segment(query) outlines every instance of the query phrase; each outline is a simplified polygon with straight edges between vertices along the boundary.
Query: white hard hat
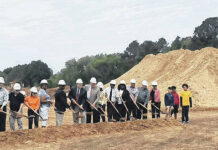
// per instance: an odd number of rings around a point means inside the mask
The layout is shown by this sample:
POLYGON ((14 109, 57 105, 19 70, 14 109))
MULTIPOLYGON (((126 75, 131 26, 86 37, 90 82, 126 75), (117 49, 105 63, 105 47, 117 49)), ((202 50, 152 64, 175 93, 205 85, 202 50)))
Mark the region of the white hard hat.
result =
POLYGON ((63 80, 59 80, 58 85, 66 85, 66 82, 63 80))
POLYGON ((122 81, 121 79, 120 84, 122 84, 126 85, 126 83, 123 79, 122 81))
POLYGON ((48 81, 46 79, 42 79, 44 80, 41 80, 40 84, 48 84, 48 81))
POLYGON ((153 81, 152 84, 153 86, 157 86, 159 84, 155 81, 153 81))
POLYGON ((82 84, 83 83, 82 79, 77 79, 76 84, 82 84))
POLYGON ((92 77, 90 81, 90 83, 92 83, 96 84, 97 82, 96 78, 94 77, 92 77))
POLYGON ((3 77, 0 77, 0 83, 3 83, 4 85, 5 82, 3 77))
POLYGON ((130 82, 130 83, 134 83, 135 85, 136 81, 135 79, 131 79, 130 82))
POLYGON ((110 83, 111 84, 116 85, 116 81, 115 80, 111 80, 110 83))
POLYGON ((98 82, 97 85, 99 88, 103 88, 104 86, 102 82, 98 82))
POLYGON ((21 90, 21 87, 19 83, 15 83, 13 87, 15 91, 16 90, 21 90))
POLYGON ((148 83, 145 79, 143 82, 142 80, 142 85, 147 86, 148 86, 148 83))
POLYGON ((34 93, 38 93, 38 91, 36 87, 32 87, 30 90, 30 92, 34 93))
POLYGON ((24 91, 20 91, 21 94, 25 96, 26 96, 26 92, 24 91))

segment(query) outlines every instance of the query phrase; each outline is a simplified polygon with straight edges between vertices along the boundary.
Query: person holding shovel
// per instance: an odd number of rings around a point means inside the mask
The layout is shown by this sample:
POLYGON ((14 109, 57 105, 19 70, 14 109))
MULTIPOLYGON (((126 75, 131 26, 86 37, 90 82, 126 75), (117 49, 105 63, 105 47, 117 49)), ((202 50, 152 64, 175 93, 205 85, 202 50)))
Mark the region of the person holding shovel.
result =
POLYGON ((67 97, 65 91, 64 91, 66 86, 66 82, 63 80, 59 80, 58 85, 59 87, 55 94, 55 104, 56 120, 56 126, 61 126, 63 121, 64 113, 66 111, 66 107, 67 108, 71 110, 70 106, 67 102, 67 97))
POLYGON ((153 81, 152 84, 152 88, 150 92, 151 107, 152 111, 152 118, 160 118, 160 111, 161 103, 160 94, 160 90, 157 88, 158 84, 156 81, 153 81))
POLYGON ((8 91, 4 88, 4 84, 5 82, 3 77, 0 77, 0 132, 2 132, 6 131, 6 117, 7 107, 9 95, 8 91))
POLYGON ((127 87, 128 92, 129 90, 131 101, 129 102, 127 102, 127 106, 129 111, 129 114, 127 116, 127 120, 130 120, 130 116, 132 112, 133 117, 136 118, 137 116, 136 117, 137 113, 137 109, 139 109, 136 103, 138 95, 138 89, 136 87, 136 81, 135 79, 131 79, 130 82, 130 86, 127 87))
POLYGON ((87 92, 87 101, 85 103, 85 107, 87 112, 86 117, 87 120, 86 123, 91 123, 91 118, 92 114, 90 113, 93 113, 93 123, 97 123, 100 122, 100 116, 101 112, 99 112, 97 108, 98 108, 99 103, 98 103, 100 99, 100 90, 97 86, 97 81, 95 77, 92 77, 90 81, 90 84, 85 86, 85 88, 87 92))
POLYGON ((137 104, 140 110, 137 109, 137 119, 141 119, 141 118, 143 114, 143 119, 147 119, 147 107, 150 96, 150 93, 148 89, 148 83, 145 79, 143 82, 142 80, 142 87, 139 87, 138 90, 139 91, 137 99, 137 104))
POLYGON ((83 83, 82 79, 77 79, 76 84, 77 86, 75 88, 71 88, 71 89, 68 96, 71 101, 71 106, 74 111, 73 114, 73 119, 75 124, 78 124, 79 122, 79 112, 81 116, 81 123, 84 124, 86 123, 86 116, 84 106, 84 104, 87 99, 87 93, 85 89, 83 87, 83 83))
POLYGON ((126 82, 123 80, 121 80, 119 85, 118 86, 119 93, 120 95, 120 99, 122 103, 120 104, 118 104, 118 109, 122 116, 122 118, 126 118, 126 114, 130 113, 129 112, 129 111, 126 104, 127 102, 131 101, 130 99, 130 95, 128 90, 126 88, 126 82))
POLYGON ((19 83, 15 83, 13 87, 14 91, 9 94, 9 101, 10 111, 10 115, 9 119, 10 127, 11 131, 15 131, 15 122, 17 119, 18 129, 21 130, 23 129, 22 117, 21 117, 18 115, 19 113, 22 114, 22 110, 24 102, 24 98, 23 94, 20 93, 21 87, 19 83))
POLYGON ((28 128, 31 129, 32 129, 33 119, 34 121, 35 128, 38 128, 39 124, 38 126, 39 122, 38 124, 39 119, 39 115, 38 114, 40 106, 40 98, 38 96, 38 91, 36 87, 32 87, 30 90, 30 96, 26 97, 25 100, 25 104, 28 108, 28 118, 29 116, 28 124, 28 128), (34 117, 31 117, 32 116, 34 117))
POLYGON ((103 122, 105 122, 105 110, 106 106, 107 99, 105 98, 105 94, 103 90, 104 85, 103 84, 102 82, 98 82, 97 85, 99 87, 100 91, 100 95, 99 106, 98 110, 103 114, 104 114, 104 115, 101 115, 102 121, 103 122))
POLYGON ((48 87, 48 81, 45 79, 43 79, 40 83, 40 89, 38 95, 40 99, 40 102, 39 115, 44 119, 40 121, 42 121, 42 128, 45 128, 47 126, 48 116, 49 111, 52 104, 53 104, 53 100, 52 102, 51 99, 49 95, 46 91, 48 87))
POLYGON ((112 122, 113 120, 115 121, 119 121, 121 116, 120 112, 117 110, 118 106, 119 96, 119 92, 117 88, 115 87, 116 83, 116 81, 115 80, 111 80, 110 83, 110 87, 106 88, 105 91, 105 96, 107 99, 107 110, 108 118, 108 122, 112 122), (120 117, 118 116, 119 114, 120 116, 120 117))

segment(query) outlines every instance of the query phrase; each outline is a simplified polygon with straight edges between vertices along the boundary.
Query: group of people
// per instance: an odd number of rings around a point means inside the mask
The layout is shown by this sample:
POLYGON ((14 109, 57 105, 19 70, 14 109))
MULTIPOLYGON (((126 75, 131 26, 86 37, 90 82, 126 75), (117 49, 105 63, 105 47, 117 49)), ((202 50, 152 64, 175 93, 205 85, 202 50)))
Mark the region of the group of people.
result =
MULTIPOLYGON (((56 126, 62 126, 65 111, 68 109, 73 112, 73 123, 78 124, 80 119, 83 124, 92 122, 97 124, 101 119, 103 123, 107 120, 108 122, 125 121, 136 119, 146 119, 150 110, 153 118, 160 118, 161 110, 161 100, 160 91, 158 88, 158 83, 155 81, 152 82, 152 89, 148 89, 148 83, 145 79, 142 83, 140 87, 136 87, 136 79, 130 79, 130 84, 128 87, 123 79, 117 86, 115 79, 110 81, 110 86, 105 88, 102 82, 97 82, 96 78, 92 77, 89 84, 84 86, 82 79, 77 79, 75 87, 71 87, 68 96, 65 91, 66 83, 63 79, 58 82, 58 90, 54 93, 55 101, 53 102, 47 92, 48 84, 47 80, 43 79, 40 83, 40 88, 39 92, 35 86, 30 89, 30 95, 27 97, 25 92, 21 90, 21 85, 18 83, 14 84, 13 88, 13 92, 9 93, 4 87, 4 78, 0 77, 0 131, 5 131, 7 109, 9 110, 10 114, 9 118, 10 128, 13 132, 15 129, 15 121, 17 121, 19 131, 23 129, 22 118, 24 117, 28 118, 29 129, 32 129, 33 121, 36 129, 39 125, 39 118, 41 119, 43 128, 47 127, 48 118, 48 114, 51 106, 54 106, 54 110, 56 115, 56 126), (23 114, 23 106, 28 106, 28 115, 23 114), (148 109, 148 103, 151 102, 151 110, 148 109), (70 105, 68 102, 68 97, 70 100, 70 105)), ((182 108, 182 123, 189 123, 189 116, 188 118, 189 107, 192 107, 192 97, 187 84, 182 84, 183 90, 180 95, 176 91, 176 87, 174 86, 168 88, 168 93, 166 93, 164 99, 166 111, 166 120, 174 114, 176 120, 179 106, 179 104, 182 108)))

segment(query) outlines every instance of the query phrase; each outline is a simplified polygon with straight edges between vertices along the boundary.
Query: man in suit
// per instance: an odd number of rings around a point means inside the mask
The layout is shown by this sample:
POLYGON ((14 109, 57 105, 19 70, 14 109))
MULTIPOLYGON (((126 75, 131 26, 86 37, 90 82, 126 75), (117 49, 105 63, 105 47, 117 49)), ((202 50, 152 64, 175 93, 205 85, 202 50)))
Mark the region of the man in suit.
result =
POLYGON ((73 119, 75 124, 78 124, 79 120, 79 112, 81 116, 81 123, 84 124, 86 123, 86 114, 84 106, 84 104, 87 99, 87 93, 85 89, 83 87, 83 83, 82 79, 77 79, 76 84, 78 85, 74 88, 71 88, 71 89, 68 96, 71 101, 71 107, 73 108, 75 112, 73 114, 73 119))

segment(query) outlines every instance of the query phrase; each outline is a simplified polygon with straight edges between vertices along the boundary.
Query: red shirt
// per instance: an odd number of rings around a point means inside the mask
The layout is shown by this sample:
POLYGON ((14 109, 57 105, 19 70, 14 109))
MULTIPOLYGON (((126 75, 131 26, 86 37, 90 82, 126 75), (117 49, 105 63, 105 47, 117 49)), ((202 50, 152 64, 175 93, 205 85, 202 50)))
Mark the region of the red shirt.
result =
POLYGON ((172 93, 174 97, 174 104, 179 106, 179 100, 180 102, 179 96, 176 92, 172 92, 172 93))

